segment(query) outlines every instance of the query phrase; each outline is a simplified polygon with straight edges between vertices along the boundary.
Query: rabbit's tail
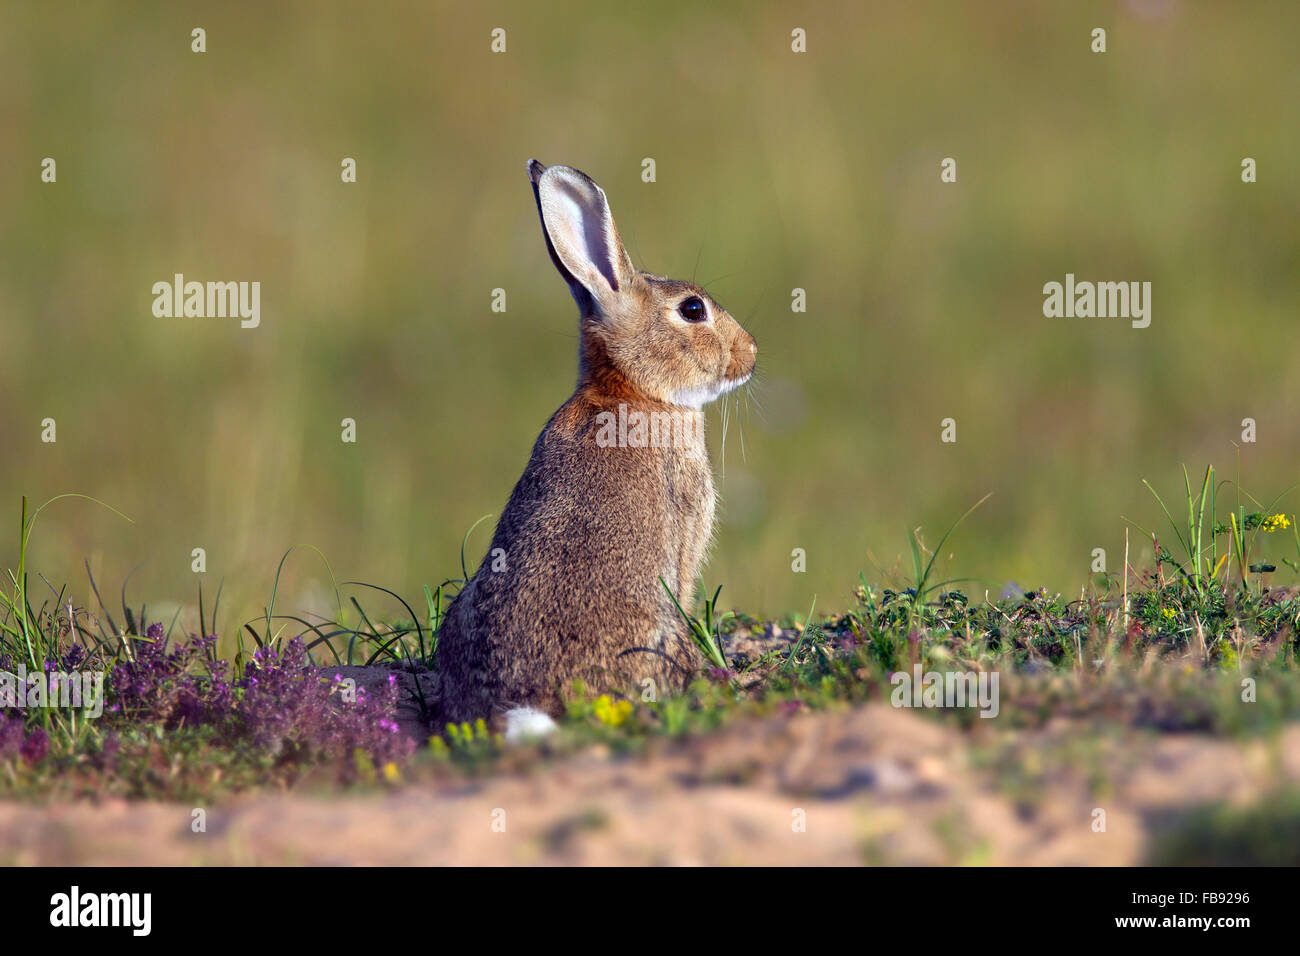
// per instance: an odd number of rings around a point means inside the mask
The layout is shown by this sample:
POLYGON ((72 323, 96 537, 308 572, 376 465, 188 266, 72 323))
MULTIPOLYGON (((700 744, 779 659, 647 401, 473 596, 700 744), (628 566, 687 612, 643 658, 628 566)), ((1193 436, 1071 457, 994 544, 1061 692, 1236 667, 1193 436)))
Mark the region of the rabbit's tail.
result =
POLYGON ((508 744, 517 744, 532 739, 544 737, 552 733, 557 729, 557 725, 551 717, 542 711, 532 707, 514 707, 504 713, 505 725, 504 737, 508 744))

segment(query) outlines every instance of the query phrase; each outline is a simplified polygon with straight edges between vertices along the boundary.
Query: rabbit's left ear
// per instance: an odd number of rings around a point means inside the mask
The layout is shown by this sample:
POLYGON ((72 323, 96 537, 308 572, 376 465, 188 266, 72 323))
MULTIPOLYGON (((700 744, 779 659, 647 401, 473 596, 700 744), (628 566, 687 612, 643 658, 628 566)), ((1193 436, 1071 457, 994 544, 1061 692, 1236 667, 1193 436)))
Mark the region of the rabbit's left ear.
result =
POLYGON ((635 271, 620 239, 603 190, 585 174, 566 166, 545 167, 534 159, 528 165, 548 248, 557 267, 584 313, 590 312, 593 304, 600 312, 608 312, 620 292, 635 276, 635 271))

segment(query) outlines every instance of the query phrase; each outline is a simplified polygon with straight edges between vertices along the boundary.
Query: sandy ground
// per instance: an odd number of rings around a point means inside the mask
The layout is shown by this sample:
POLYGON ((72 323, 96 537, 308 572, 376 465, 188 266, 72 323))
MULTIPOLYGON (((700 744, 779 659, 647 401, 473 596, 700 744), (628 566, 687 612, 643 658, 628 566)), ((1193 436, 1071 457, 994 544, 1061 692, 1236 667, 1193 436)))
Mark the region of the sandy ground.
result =
POLYGON ((410 783, 379 794, 324 797, 301 794, 245 796, 206 810, 206 832, 192 832, 193 806, 115 801, 44 806, 0 804, 0 861, 6 864, 175 865, 200 864, 859 864, 864 863, 1131 864, 1143 861, 1153 831, 1188 809, 1209 803, 1245 805, 1266 797, 1276 785, 1300 781, 1300 724, 1273 739, 1246 743, 1188 735, 1083 739, 1078 728, 1062 725, 1031 732, 987 731, 973 737, 932 719, 874 703, 854 710, 753 720, 692 741, 661 743, 645 754, 619 760, 597 749, 517 774, 475 780, 410 783), (1096 810, 1105 810, 1105 832, 1094 829, 1096 810), (989 763, 996 753, 1014 763, 989 763))

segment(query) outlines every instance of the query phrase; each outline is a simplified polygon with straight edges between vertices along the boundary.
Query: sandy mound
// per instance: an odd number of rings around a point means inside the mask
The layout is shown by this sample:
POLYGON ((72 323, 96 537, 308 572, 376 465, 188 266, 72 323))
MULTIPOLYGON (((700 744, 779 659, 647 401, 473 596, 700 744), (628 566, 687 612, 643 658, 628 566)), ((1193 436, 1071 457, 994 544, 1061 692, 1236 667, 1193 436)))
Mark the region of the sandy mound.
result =
POLYGON ((0 860, 7 864, 746 864, 969 863, 1046 864, 1130 864, 1142 861, 1155 827, 1206 801, 1242 804, 1257 800, 1279 783, 1300 781, 1300 725, 1270 742, 1242 743, 1187 735, 1087 741, 1097 757, 1085 775, 1077 758, 1053 763, 1067 741, 1081 742, 1070 726, 1020 734, 991 730, 973 737, 926 717, 875 704, 852 710, 748 721, 691 741, 657 741, 640 757, 616 759, 598 749, 520 774, 404 785, 388 793, 318 798, 303 794, 247 796, 207 810, 207 832, 191 832, 192 806, 149 803, 64 804, 47 807, 0 804, 0 860), (1007 759, 1033 772, 1033 800, 1007 786, 1007 759), (1096 808, 1106 810, 1106 832, 1093 832, 1096 808), (1095 769, 1108 781, 1098 792, 1095 769))

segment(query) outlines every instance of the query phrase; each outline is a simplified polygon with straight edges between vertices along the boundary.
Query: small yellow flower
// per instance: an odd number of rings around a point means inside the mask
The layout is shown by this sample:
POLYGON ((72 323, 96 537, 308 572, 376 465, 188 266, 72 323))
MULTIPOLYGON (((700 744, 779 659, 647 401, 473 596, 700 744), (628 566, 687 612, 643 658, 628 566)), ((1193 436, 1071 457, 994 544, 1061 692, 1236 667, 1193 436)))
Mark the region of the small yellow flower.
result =
POLYGON ((633 709, 631 703, 625 700, 615 702, 607 695, 602 695, 594 701, 593 709, 595 716, 603 723, 610 726, 618 726, 624 722, 633 709))
POLYGON ((1276 514, 1266 518, 1262 524, 1263 530, 1270 533, 1277 530, 1284 530, 1290 527, 1291 522, 1284 514, 1276 514))
POLYGON ((395 762, 389 761, 383 766, 382 771, 385 780, 390 783, 395 783, 400 782, 401 778, 400 772, 395 762))
POLYGON ((1176 612, 1174 609, 1166 607, 1161 610, 1166 619, 1173 620, 1176 616, 1176 612))

